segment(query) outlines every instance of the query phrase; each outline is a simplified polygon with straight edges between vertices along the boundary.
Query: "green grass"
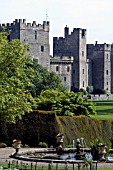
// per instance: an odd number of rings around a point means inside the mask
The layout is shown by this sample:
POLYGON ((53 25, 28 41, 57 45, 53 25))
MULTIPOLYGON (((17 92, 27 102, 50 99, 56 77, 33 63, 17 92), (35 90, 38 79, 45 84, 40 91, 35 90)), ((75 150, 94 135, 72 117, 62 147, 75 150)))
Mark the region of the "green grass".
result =
MULTIPOLYGON (((1 164, 0 167, 2 166, 5 170, 6 169, 14 170, 12 169, 16 167, 17 169, 24 170, 48 170, 48 166, 36 166, 38 167, 33 166, 31 169, 31 166, 27 166, 23 165, 24 166, 18 165, 20 166, 11 165, 9 169, 8 166, 8 164, 1 164)), ((54 166, 54 167, 51 168, 51 170, 65 170, 65 166, 63 167, 58 167, 58 169, 54 166)), ((98 168, 98 167, 97 165, 97 170, 113 170, 113 168, 98 168)), ((72 167, 68 167, 68 169, 66 170, 72 170, 73 168, 72 167)), ((82 169, 86 170, 88 168, 82 168, 81 166, 80 170, 84 170, 82 169)), ((75 169, 74 167, 74 170, 78 170, 77 166, 75 169)), ((90 169, 89 167, 88 170, 90 169)))
POLYGON ((96 170, 113 170, 113 168, 99 168, 96 170))
POLYGON ((113 101, 94 101, 95 106, 97 114, 96 116, 91 116, 92 118, 103 119, 109 120, 113 120, 113 101))

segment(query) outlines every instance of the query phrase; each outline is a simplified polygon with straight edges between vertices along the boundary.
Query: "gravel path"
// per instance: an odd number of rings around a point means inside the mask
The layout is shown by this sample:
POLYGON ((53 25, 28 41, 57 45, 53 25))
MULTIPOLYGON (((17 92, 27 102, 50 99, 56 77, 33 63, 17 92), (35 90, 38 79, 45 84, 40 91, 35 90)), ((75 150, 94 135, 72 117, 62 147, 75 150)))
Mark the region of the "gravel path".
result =
MULTIPOLYGON (((9 156, 16 151, 14 150, 16 149, 10 148, 0 148, 0 163, 4 163, 7 161, 5 160, 10 161, 14 160, 15 159, 9 158, 9 156)), ((111 163, 99 162, 97 166, 99 168, 113 168, 113 163, 111 163)), ((23 151, 28 150, 28 148, 21 148, 20 150, 23 151)), ((29 148, 31 150, 38 149, 36 148, 29 148)))

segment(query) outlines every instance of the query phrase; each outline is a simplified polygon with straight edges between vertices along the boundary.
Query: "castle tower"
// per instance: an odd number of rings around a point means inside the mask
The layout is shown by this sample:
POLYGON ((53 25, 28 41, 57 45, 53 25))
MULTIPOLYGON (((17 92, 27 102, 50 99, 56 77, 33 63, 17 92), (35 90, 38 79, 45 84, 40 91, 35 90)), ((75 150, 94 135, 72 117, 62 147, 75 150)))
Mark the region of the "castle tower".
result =
POLYGON ((113 43, 111 46, 111 92, 113 95, 113 43))
POLYGON ((95 45, 88 45, 87 47, 88 53, 88 57, 91 61, 92 59, 92 84, 94 88, 98 93, 100 89, 101 91, 106 90, 109 94, 111 91, 111 60, 110 56, 111 52, 111 45, 109 44, 98 44, 97 41, 95 45))
POLYGON ((64 30, 65 30, 65 34, 64 32, 65 37, 58 37, 60 38, 54 37, 53 40, 53 56, 73 56, 74 58, 73 66, 72 83, 72 88, 75 92, 76 91, 82 88, 82 89, 86 89, 87 85, 88 85, 87 74, 87 70, 86 53, 86 30, 84 29, 79 28, 75 29, 74 27, 73 32, 72 31, 70 35, 69 32, 69 30, 67 26, 66 26, 64 30))
POLYGON ((58 57, 59 56, 55 57, 51 57, 50 60, 50 70, 55 72, 55 73, 61 77, 63 85, 66 87, 68 91, 71 91, 72 79, 72 71, 73 61, 73 57, 71 56, 67 57, 69 56, 64 56, 58 57))
MULTIPOLYGON (((26 23, 26 20, 24 19, 14 19, 16 20, 12 22, 14 23, 9 24, 9 23, 5 25, 6 27, 6 31, 10 31, 11 32, 8 38, 9 38, 9 42, 10 41, 14 39, 18 39, 24 44, 29 44, 29 48, 30 50, 29 54, 33 60, 34 59, 37 60, 38 63, 45 67, 49 70, 50 68, 50 53, 49 36, 49 22, 47 21, 43 21, 43 25, 39 24, 37 26, 36 21, 33 21, 33 23, 26 23)), ((4 25, 3 23, 2 26, 4 25)))

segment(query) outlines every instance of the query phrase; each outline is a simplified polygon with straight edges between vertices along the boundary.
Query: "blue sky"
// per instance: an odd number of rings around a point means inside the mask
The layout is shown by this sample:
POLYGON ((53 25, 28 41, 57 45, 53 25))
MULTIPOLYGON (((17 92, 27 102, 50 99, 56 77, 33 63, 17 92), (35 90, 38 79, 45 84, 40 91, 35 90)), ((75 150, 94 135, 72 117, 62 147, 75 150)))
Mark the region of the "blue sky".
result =
POLYGON ((87 29, 87 43, 95 43, 95 41, 98 41, 98 43, 113 43, 113 0, 0 0, 0 23, 8 23, 12 22, 16 19, 26 19, 26 22, 29 22, 36 21, 38 25, 40 23, 41 25, 45 19, 46 21, 46 14, 48 15, 48 19, 50 22, 50 39, 51 55, 52 53, 52 43, 53 37, 59 36, 58 37, 65 35, 64 34, 64 28, 66 25, 70 28, 70 32, 75 28, 80 28, 87 29))

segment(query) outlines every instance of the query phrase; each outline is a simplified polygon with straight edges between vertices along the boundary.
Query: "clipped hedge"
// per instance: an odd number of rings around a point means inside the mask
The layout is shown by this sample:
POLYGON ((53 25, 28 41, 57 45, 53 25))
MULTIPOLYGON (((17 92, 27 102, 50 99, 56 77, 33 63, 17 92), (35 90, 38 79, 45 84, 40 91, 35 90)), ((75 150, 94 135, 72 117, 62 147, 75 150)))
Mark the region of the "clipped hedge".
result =
POLYGON ((61 122, 63 131, 64 133, 65 138, 64 145, 67 145, 72 144, 73 140, 77 141, 75 140, 78 138, 84 137, 86 143, 86 147, 90 147, 93 142, 94 142, 96 138, 100 139, 105 142, 109 145, 111 146, 112 145, 113 137, 113 123, 112 121, 102 120, 92 119, 88 117, 82 116, 66 117, 67 116, 63 117, 59 117, 59 121, 61 122))
MULTIPOLYGON (((74 117, 66 116, 56 116, 55 112, 37 111, 32 112, 34 113, 27 114, 23 116, 22 120, 17 120, 16 124, 7 124, 5 131, 5 133, 4 140, 0 141, 5 143, 9 146, 13 145, 12 144, 12 140, 15 139, 19 139, 23 142, 22 143, 23 146, 27 144, 31 147, 38 147, 40 142, 45 142, 50 148, 51 144, 54 148, 56 145, 56 135, 60 132, 64 134, 64 147, 68 145, 72 145, 73 140, 75 140, 82 137, 84 138, 86 142, 86 146, 89 147, 94 142, 96 138, 100 139, 110 145, 113 145, 113 123, 112 121, 104 120, 100 120, 94 119, 84 116, 72 116, 74 117)), ((0 131, 0 136, 2 135, 3 131, 0 131)))

